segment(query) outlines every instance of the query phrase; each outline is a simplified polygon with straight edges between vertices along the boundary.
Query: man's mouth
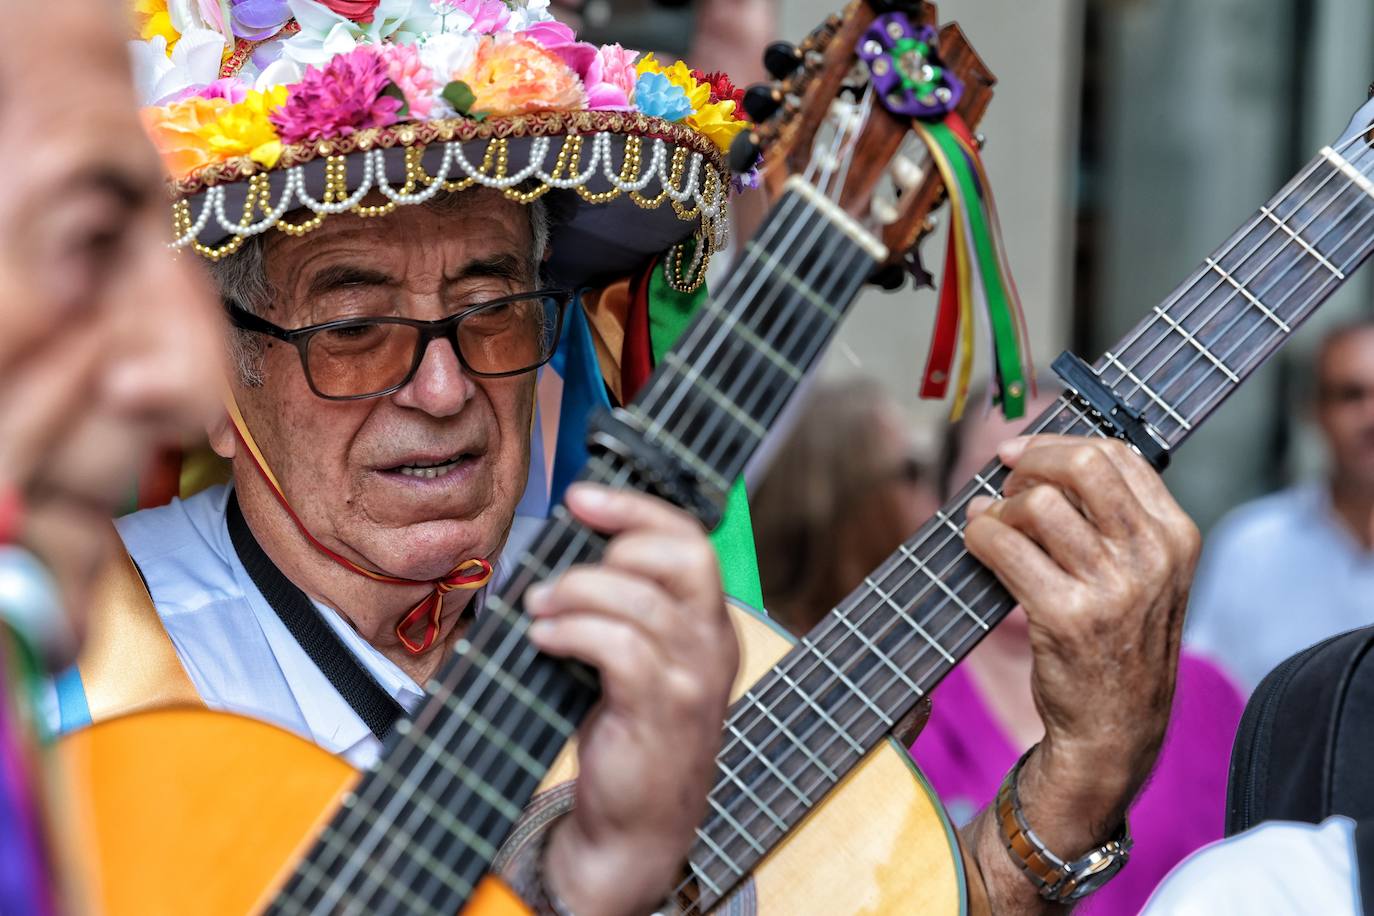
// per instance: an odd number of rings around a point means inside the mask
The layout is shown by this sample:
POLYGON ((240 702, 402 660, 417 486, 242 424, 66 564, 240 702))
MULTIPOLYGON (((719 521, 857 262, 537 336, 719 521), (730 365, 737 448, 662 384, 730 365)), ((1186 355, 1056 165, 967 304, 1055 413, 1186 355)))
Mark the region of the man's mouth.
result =
POLYGON ((452 457, 438 461, 421 461, 390 467, 387 472, 418 479, 436 479, 446 476, 461 467, 465 464, 475 460, 477 456, 471 453, 464 452, 452 457))

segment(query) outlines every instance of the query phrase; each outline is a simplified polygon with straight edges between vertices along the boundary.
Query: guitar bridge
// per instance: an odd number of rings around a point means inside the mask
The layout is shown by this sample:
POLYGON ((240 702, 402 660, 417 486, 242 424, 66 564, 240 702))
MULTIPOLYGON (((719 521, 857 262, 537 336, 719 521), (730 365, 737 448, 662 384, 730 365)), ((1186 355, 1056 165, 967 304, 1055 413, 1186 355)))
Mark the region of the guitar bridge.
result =
POLYGON ((1166 441, 1145 421, 1141 412, 1131 407, 1111 389, 1104 385, 1088 364, 1071 352, 1065 351, 1050 366, 1106 432, 1128 443, 1157 470, 1163 471, 1170 463, 1170 448, 1166 441))

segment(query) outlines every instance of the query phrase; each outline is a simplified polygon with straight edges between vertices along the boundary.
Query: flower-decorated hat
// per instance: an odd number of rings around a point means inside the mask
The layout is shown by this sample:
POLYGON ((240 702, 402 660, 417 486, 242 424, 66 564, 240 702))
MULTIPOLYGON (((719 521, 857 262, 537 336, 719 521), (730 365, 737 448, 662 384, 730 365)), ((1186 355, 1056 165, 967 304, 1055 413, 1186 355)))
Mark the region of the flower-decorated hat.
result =
POLYGON ((698 285, 710 253, 724 241, 730 180, 724 151, 745 126, 738 92, 727 80, 621 48, 586 44, 547 13, 547 0, 136 0, 140 36, 131 47, 145 124, 173 177, 175 244, 211 259, 224 258, 250 237, 266 232, 308 233, 331 215, 349 212, 374 218, 447 192, 484 185, 525 203, 553 191, 578 202, 569 218, 555 227, 549 273, 567 286, 622 276, 689 240, 674 260, 679 283, 698 285))

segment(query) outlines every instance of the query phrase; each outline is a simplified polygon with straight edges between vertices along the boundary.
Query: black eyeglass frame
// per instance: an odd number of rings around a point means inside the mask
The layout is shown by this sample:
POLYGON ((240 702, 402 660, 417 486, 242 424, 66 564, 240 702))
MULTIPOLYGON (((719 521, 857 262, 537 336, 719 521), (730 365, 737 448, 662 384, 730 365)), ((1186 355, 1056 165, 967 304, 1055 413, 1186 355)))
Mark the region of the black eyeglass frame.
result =
POLYGON ((244 309, 234 300, 225 301, 232 324, 240 330, 263 334, 292 345, 298 350, 303 372, 313 393, 323 399, 333 401, 355 401, 384 397, 402 389, 413 380, 431 343, 438 339, 447 339, 464 370, 476 378, 508 378, 535 371, 547 364, 556 353, 560 342, 567 308, 574 295, 569 289, 546 288, 483 302, 443 319, 428 321, 398 317, 364 317, 340 319, 296 329, 283 328, 244 309), (345 396, 327 395, 319 390, 310 371, 307 353, 311 338, 321 332, 379 324, 398 325, 417 329, 420 333, 412 365, 400 383, 375 393, 345 396), (518 302, 533 299, 553 301, 557 308, 557 318, 548 355, 538 363, 522 369, 498 373, 481 372, 472 368, 463 354, 457 335, 459 325, 470 316, 518 302))

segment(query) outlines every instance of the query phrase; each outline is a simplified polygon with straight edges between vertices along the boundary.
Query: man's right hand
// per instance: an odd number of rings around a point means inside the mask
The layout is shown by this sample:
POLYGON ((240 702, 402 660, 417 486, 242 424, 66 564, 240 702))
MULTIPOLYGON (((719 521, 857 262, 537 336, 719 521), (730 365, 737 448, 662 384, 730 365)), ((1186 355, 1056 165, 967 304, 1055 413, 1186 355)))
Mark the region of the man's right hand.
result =
POLYGON ((738 645, 724 605, 716 555, 700 525, 687 514, 647 495, 579 484, 568 491, 567 506, 580 521, 612 538, 601 564, 573 569, 556 581, 530 589, 525 605, 536 619, 529 636, 540 649, 554 655, 579 659, 600 670, 603 700, 579 730, 579 776, 574 810, 552 828, 545 859, 547 885, 578 916, 645 913, 655 908, 675 884, 706 809, 706 796, 714 781, 726 707, 738 663, 738 645))
MULTIPOLYGON (((1012 440, 998 454, 1011 471, 1001 501, 981 499, 970 505, 966 541, 969 551, 996 573, 1029 615, 1034 663, 1032 688, 1046 736, 1021 772, 1019 784, 1028 822, 1051 851, 1070 860, 1106 842, 1119 827, 1129 804, 1152 769, 1169 721, 1186 599, 1200 545, 1199 533, 1146 462, 1118 440, 1042 436, 1012 440)), ((987 811, 964 831, 995 912, 1033 912, 1044 906, 1030 882, 1013 864, 987 811)))

